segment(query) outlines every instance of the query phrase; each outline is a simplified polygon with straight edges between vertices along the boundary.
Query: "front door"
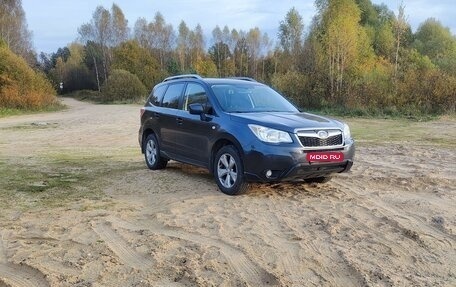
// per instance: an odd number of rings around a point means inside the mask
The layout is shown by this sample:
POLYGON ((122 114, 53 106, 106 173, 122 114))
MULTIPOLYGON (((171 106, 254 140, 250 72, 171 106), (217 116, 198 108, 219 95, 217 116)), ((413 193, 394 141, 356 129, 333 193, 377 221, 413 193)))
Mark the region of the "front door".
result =
POLYGON ((197 83, 188 83, 183 98, 182 109, 176 112, 176 114, 179 127, 176 133, 176 149, 178 154, 184 160, 191 163, 208 167, 210 155, 210 149, 209 142, 214 133, 215 129, 213 129, 212 116, 208 114, 203 121, 199 115, 193 115, 189 113, 188 106, 193 103, 201 103, 205 107, 209 105, 208 100, 207 93, 204 87, 197 83))

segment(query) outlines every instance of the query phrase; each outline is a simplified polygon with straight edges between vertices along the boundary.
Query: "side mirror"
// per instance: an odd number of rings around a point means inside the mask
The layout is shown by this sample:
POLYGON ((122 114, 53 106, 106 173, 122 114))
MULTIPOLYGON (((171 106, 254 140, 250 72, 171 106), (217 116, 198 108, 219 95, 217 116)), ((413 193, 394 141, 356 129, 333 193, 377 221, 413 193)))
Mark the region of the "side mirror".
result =
POLYGON ((199 115, 205 114, 204 113, 204 108, 202 104, 200 103, 193 103, 188 106, 190 114, 199 115))
POLYGON ((199 115, 200 115, 200 119, 203 121, 206 121, 210 119, 210 118, 206 116, 206 114, 205 107, 200 103, 193 103, 188 106, 188 111, 189 109, 190 114, 199 115))

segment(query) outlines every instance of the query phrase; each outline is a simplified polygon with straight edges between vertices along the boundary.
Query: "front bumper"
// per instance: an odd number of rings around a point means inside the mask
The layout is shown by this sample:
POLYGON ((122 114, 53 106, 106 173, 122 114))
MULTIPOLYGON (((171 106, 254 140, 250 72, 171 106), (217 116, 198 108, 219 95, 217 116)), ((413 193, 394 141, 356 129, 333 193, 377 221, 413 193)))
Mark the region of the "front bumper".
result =
MULTIPOLYGON (((297 181, 312 178, 328 176, 334 173, 348 172, 352 168, 355 152, 355 143, 352 141, 342 148, 330 151, 342 152, 344 155, 344 160, 341 162, 309 162, 306 158, 308 151, 300 147, 292 147, 268 145, 264 144, 250 147, 252 148, 244 153, 244 173, 246 180, 251 181, 269 182, 280 181, 297 181), (273 173, 268 177, 266 174, 269 169, 273 173)), ((312 150, 313 153, 320 150, 312 150)), ((323 150, 326 152, 329 150, 323 150)))

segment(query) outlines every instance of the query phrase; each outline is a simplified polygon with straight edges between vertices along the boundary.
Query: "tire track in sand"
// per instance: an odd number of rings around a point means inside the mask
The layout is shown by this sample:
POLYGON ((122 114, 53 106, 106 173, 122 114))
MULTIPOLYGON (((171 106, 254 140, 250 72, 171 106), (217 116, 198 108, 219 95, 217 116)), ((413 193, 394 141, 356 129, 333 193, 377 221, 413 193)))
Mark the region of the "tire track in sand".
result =
POLYGON ((0 277, 4 282, 13 286, 22 287, 46 287, 50 286, 46 280, 44 275, 40 271, 29 266, 24 264, 22 265, 13 264, 9 263, 10 264, 0 264, 0 277))
POLYGON ((278 286, 280 283, 275 276, 256 264, 250 259, 240 250, 224 242, 197 234, 183 231, 177 228, 167 227, 151 222, 147 222, 138 226, 115 217, 109 217, 107 220, 111 222, 114 226, 133 231, 144 230, 148 230, 154 233, 170 237, 188 241, 205 246, 212 246, 218 248, 223 255, 224 255, 232 269, 250 286, 278 286))
POLYGON ((114 231, 109 223, 103 222, 105 223, 101 223, 93 225, 92 228, 105 243, 118 257, 123 263, 133 268, 140 270, 145 270, 151 267, 153 264, 152 260, 137 252, 131 247, 128 244, 123 238, 114 231))
POLYGON ((3 236, 0 239, 0 287, 2 282, 7 285, 11 285, 15 287, 46 287, 50 286, 46 279, 45 280, 45 275, 38 270, 29 266, 25 264, 18 264, 8 263, 3 245, 3 236))

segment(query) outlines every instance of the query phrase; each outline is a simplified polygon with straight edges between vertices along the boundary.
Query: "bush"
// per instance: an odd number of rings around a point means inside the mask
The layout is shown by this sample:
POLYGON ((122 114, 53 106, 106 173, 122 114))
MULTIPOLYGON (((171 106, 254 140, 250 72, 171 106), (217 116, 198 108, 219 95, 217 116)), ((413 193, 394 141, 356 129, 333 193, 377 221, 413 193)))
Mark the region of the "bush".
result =
POLYGON ((145 98, 147 94, 146 88, 145 87, 136 75, 124 70, 116 69, 118 70, 113 70, 107 81, 103 85, 101 89, 101 98, 103 102, 128 103, 137 102, 140 100, 145 98))
POLYGON ((0 108, 25 109, 40 109, 52 106, 57 104, 56 93, 51 84, 41 73, 35 71, 28 65, 24 59, 14 53, 5 45, 0 44, 0 108))

